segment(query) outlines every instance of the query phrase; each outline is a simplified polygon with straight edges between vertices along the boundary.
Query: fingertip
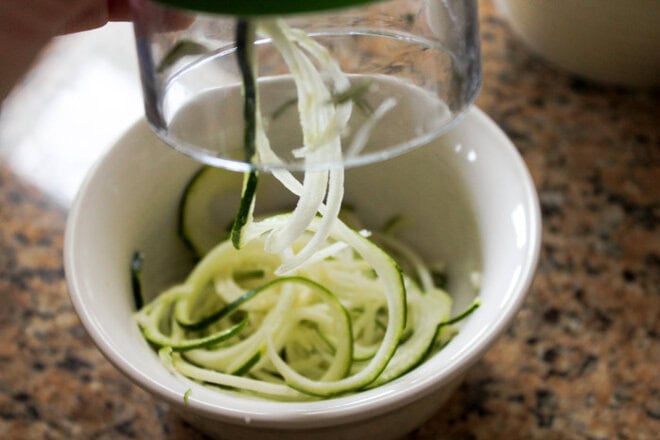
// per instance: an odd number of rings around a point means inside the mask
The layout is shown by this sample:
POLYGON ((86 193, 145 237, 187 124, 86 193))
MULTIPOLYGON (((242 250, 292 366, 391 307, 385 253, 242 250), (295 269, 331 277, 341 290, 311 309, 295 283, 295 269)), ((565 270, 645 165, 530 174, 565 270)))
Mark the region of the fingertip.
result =
POLYGON ((107 0, 107 7, 109 20, 114 21, 129 21, 132 19, 132 15, 130 6, 128 0, 107 0))

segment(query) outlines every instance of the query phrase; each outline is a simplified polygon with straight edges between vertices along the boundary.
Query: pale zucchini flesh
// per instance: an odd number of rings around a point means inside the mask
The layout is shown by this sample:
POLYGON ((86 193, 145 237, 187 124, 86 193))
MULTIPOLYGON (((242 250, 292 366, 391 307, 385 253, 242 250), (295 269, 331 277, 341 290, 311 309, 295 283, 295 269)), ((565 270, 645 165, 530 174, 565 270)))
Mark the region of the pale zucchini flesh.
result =
POLYGON ((222 169, 206 166, 197 171, 191 178, 182 195, 179 207, 179 233, 184 242, 192 249, 197 258, 201 258, 218 243, 225 240, 229 236, 228 219, 236 212, 239 205, 238 195, 241 188, 242 179, 240 174, 222 169))

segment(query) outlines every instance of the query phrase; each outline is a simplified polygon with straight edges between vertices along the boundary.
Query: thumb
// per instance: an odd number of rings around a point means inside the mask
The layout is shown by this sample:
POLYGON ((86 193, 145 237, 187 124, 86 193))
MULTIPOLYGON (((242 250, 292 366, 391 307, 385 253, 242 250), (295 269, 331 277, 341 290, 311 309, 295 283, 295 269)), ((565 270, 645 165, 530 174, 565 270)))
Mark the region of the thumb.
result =
MULTIPOLYGON (((0 0, 0 59, 2 63, 0 67, 0 101, 8 94, 12 87, 28 69, 41 50, 58 32, 66 28, 68 24, 77 17, 94 8, 107 11, 108 4, 106 0, 0 0)), ((101 19, 94 17, 94 21, 101 19)))
POLYGON ((66 34, 97 28, 106 24, 109 19, 109 12, 107 8, 107 3, 103 2, 102 4, 91 4, 86 8, 81 10, 75 15, 71 16, 65 21, 57 32, 59 34, 66 34))
POLYGON ((128 0, 104 0, 102 1, 88 1, 86 7, 79 10, 77 14, 70 16, 61 29, 59 33, 69 33, 93 29, 104 25, 109 21, 130 21, 131 15, 128 0))

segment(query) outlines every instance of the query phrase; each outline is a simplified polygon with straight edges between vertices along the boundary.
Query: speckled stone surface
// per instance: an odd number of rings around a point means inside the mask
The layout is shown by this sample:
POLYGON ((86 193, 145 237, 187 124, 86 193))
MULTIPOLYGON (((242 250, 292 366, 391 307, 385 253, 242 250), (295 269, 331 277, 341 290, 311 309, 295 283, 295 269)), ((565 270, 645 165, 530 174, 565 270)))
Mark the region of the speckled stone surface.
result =
MULTIPOLYGON (((540 266, 531 292, 512 327, 470 372, 452 400, 428 422, 410 435, 409 439, 653 439, 660 437, 660 117, 660 94, 600 86, 580 80, 550 66, 530 54, 512 35, 487 1, 481 2, 484 84, 478 103, 511 137, 529 166, 539 192, 544 220, 544 236, 540 266)), ((0 164, 0 439, 158 439, 204 439, 174 414, 119 374, 96 350, 80 324, 68 299, 61 254, 66 213, 37 191, 20 182, 6 165, 0 164)))

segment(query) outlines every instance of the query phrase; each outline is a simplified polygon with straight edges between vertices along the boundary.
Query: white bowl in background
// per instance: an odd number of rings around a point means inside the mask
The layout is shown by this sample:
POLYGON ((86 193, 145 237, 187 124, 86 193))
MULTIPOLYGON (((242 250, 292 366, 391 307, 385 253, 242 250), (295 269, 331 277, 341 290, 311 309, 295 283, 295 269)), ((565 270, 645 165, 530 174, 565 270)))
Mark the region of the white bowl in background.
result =
MULTIPOLYGON (((89 173, 69 214, 65 242, 65 267, 72 300, 82 323, 100 350, 120 371, 157 398, 169 402, 176 411, 202 431, 229 439, 352 438, 381 440, 400 437, 431 417, 459 384, 469 367, 475 363, 505 330, 520 307, 533 277, 539 253, 541 232, 538 202, 533 182, 518 152, 499 128, 479 110, 473 108, 455 128, 427 146, 385 162, 347 171, 346 198, 372 228, 380 225, 393 214, 403 214, 415 225, 403 238, 428 258, 446 260, 451 281, 450 292, 455 297, 455 311, 466 307, 476 295, 469 278, 473 270, 481 271, 481 307, 463 323, 459 334, 444 349, 411 372, 381 387, 355 394, 314 402, 275 402, 223 393, 170 374, 143 338, 132 316, 134 309, 128 265, 135 250, 142 250, 146 253, 144 280, 149 295, 186 274, 189 256, 176 235, 177 207, 184 186, 199 165, 161 143, 143 121, 134 126, 89 173), (192 388, 188 403, 184 403, 183 394, 192 388)), ((273 183, 262 185, 256 204, 263 210, 281 208, 291 202, 273 183)))
POLYGON ((660 1, 656 0, 495 0, 498 11, 506 18, 515 33, 535 52, 552 63, 586 78, 605 83, 619 84, 635 87, 649 87, 660 86, 660 1))

